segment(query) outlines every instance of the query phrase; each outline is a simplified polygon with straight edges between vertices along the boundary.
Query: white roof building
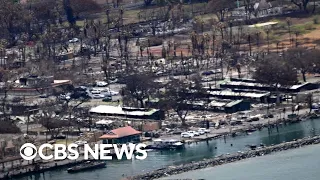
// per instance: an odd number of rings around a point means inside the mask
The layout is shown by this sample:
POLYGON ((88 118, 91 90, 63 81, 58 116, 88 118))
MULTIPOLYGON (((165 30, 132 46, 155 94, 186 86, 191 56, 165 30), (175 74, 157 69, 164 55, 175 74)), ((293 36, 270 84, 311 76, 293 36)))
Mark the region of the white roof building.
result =
POLYGON ((104 115, 111 116, 138 116, 136 117, 150 116, 159 111, 158 109, 152 109, 134 108, 117 106, 103 105, 99 105, 99 106, 91 108, 89 112, 91 113, 104 115))

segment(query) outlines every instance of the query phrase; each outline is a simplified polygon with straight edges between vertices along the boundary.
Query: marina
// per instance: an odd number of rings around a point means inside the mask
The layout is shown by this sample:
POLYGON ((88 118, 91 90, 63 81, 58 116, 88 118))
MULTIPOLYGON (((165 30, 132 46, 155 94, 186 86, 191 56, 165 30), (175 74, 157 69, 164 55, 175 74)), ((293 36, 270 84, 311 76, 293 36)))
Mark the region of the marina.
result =
POLYGON ((320 179, 318 154, 320 145, 320 3, 315 0, 241 0, 174 1, 140 0, 132 1, 106 0, 0 0, 0 102, 0 180, 150 180, 162 178, 212 179, 227 180, 281 180, 320 179), (292 155, 273 159, 285 151, 292 155), (243 166, 257 156, 256 161, 243 166), (300 149, 314 149, 306 153, 300 149), (221 168, 218 174, 214 168, 221 168), (229 167, 226 171, 222 166, 229 167))
POLYGON ((67 173, 66 168, 61 168, 46 172, 40 175, 36 173, 32 175, 12 179, 19 180, 27 180, 28 178, 38 176, 38 180, 59 180, 62 178, 68 180, 78 179, 79 180, 85 180, 89 178, 96 180, 105 180, 106 175, 111 179, 119 179, 130 176, 141 174, 168 166, 175 166, 186 163, 193 162, 218 156, 229 153, 230 154, 246 151, 250 149, 247 145, 258 145, 262 143, 266 146, 268 146, 303 138, 305 137, 319 135, 320 133, 320 123, 319 119, 311 119, 313 120, 308 120, 297 123, 279 126, 279 132, 274 128, 270 130, 267 128, 262 128, 261 131, 258 130, 249 135, 242 133, 234 137, 228 136, 225 138, 213 139, 208 141, 196 142, 189 144, 185 144, 185 148, 183 150, 179 151, 156 150, 148 151, 148 157, 144 160, 125 160, 117 161, 119 160, 108 161, 108 168, 98 169, 93 172, 88 170, 84 173, 79 173, 73 174, 67 173))

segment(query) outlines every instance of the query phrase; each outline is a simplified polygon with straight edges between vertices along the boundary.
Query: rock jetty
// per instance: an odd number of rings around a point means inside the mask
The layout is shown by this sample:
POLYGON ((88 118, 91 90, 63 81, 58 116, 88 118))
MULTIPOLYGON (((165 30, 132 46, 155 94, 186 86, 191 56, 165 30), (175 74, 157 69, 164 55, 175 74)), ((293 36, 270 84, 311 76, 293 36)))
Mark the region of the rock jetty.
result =
POLYGON ((145 174, 129 177, 126 179, 131 180, 147 180, 156 179, 189 171, 206 168, 208 167, 212 167, 241 160, 269 154, 290 149, 299 148, 303 146, 315 144, 320 144, 320 136, 316 136, 314 137, 308 137, 301 139, 289 142, 282 143, 277 145, 264 147, 259 149, 247 151, 229 155, 222 155, 218 157, 210 159, 203 160, 198 162, 193 162, 172 167, 172 166, 152 171, 145 174))

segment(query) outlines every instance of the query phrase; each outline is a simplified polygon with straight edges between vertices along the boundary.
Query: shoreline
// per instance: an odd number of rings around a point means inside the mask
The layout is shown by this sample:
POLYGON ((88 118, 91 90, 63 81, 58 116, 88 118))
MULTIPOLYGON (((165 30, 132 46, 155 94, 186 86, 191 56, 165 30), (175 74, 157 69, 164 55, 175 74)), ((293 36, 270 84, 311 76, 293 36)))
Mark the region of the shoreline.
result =
POLYGON ((214 158, 207 159, 200 161, 196 162, 192 162, 176 166, 171 166, 164 168, 156 170, 143 174, 135 176, 127 177, 126 180, 148 180, 157 179, 183 173, 185 172, 208 168, 239 161, 260 156, 269 155, 278 152, 293 149, 299 148, 305 146, 312 145, 320 143, 320 136, 316 136, 312 137, 308 137, 300 139, 293 141, 282 143, 277 145, 269 146, 260 149, 245 151, 246 152, 237 153, 229 155, 222 155, 218 157, 214 158))
MULTIPOLYGON (((289 119, 285 118, 281 119, 274 119, 267 122, 265 121, 255 124, 250 124, 247 126, 233 126, 238 128, 231 131, 233 132, 225 132, 219 133, 214 135, 201 138, 195 138, 191 140, 186 140, 185 143, 190 144, 200 142, 213 140, 214 139, 225 138, 228 136, 232 136, 232 137, 241 135, 242 133, 246 133, 253 132, 259 130, 261 130, 266 127, 271 134, 272 129, 280 127, 287 124, 298 123, 308 120, 312 120, 319 117, 317 114, 311 113, 312 114, 307 114, 301 114, 295 119, 289 119)), ((42 162, 38 162, 40 166, 40 169, 35 168, 35 164, 29 164, 25 166, 21 166, 20 168, 13 168, 6 172, 0 172, 0 179, 6 179, 6 176, 9 175, 9 177, 18 177, 25 176, 36 173, 41 173, 52 170, 81 163, 83 162, 81 159, 76 161, 62 161, 58 162, 54 161, 42 162)), ((165 167, 161 169, 166 169, 165 167)), ((154 170, 153 172, 158 170, 154 170)))
MULTIPOLYGON (((285 118, 273 120, 267 122, 263 122, 255 124, 250 124, 247 126, 233 126, 237 128, 238 129, 233 129, 232 132, 226 132, 218 133, 212 136, 209 135, 209 136, 201 138, 197 138, 182 140, 186 143, 189 144, 217 139, 222 138, 229 136, 235 137, 242 133, 249 133, 262 130, 262 129, 267 128, 270 133, 272 133, 272 129, 287 125, 288 124, 300 123, 301 122, 315 119, 320 118, 318 114, 313 113, 309 113, 307 114, 301 114, 296 117, 298 118, 292 119, 285 118)), ((305 109, 303 110, 308 110, 306 109, 305 109)))

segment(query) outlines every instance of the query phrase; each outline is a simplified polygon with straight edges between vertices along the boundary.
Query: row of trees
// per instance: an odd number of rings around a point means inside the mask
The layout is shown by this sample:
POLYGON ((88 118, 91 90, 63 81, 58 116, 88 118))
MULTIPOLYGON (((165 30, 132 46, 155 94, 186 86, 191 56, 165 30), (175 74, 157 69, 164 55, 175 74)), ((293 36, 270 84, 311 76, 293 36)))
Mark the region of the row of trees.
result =
POLYGON ((259 82, 267 84, 272 86, 276 89, 277 97, 277 103, 281 102, 280 101, 279 96, 279 86, 286 86, 298 84, 298 73, 301 73, 304 81, 306 82, 306 73, 319 73, 320 67, 320 50, 316 49, 309 49, 301 47, 295 48, 290 49, 280 56, 277 54, 269 54, 261 57, 255 64, 255 71, 253 75, 254 79, 255 79, 259 82))

